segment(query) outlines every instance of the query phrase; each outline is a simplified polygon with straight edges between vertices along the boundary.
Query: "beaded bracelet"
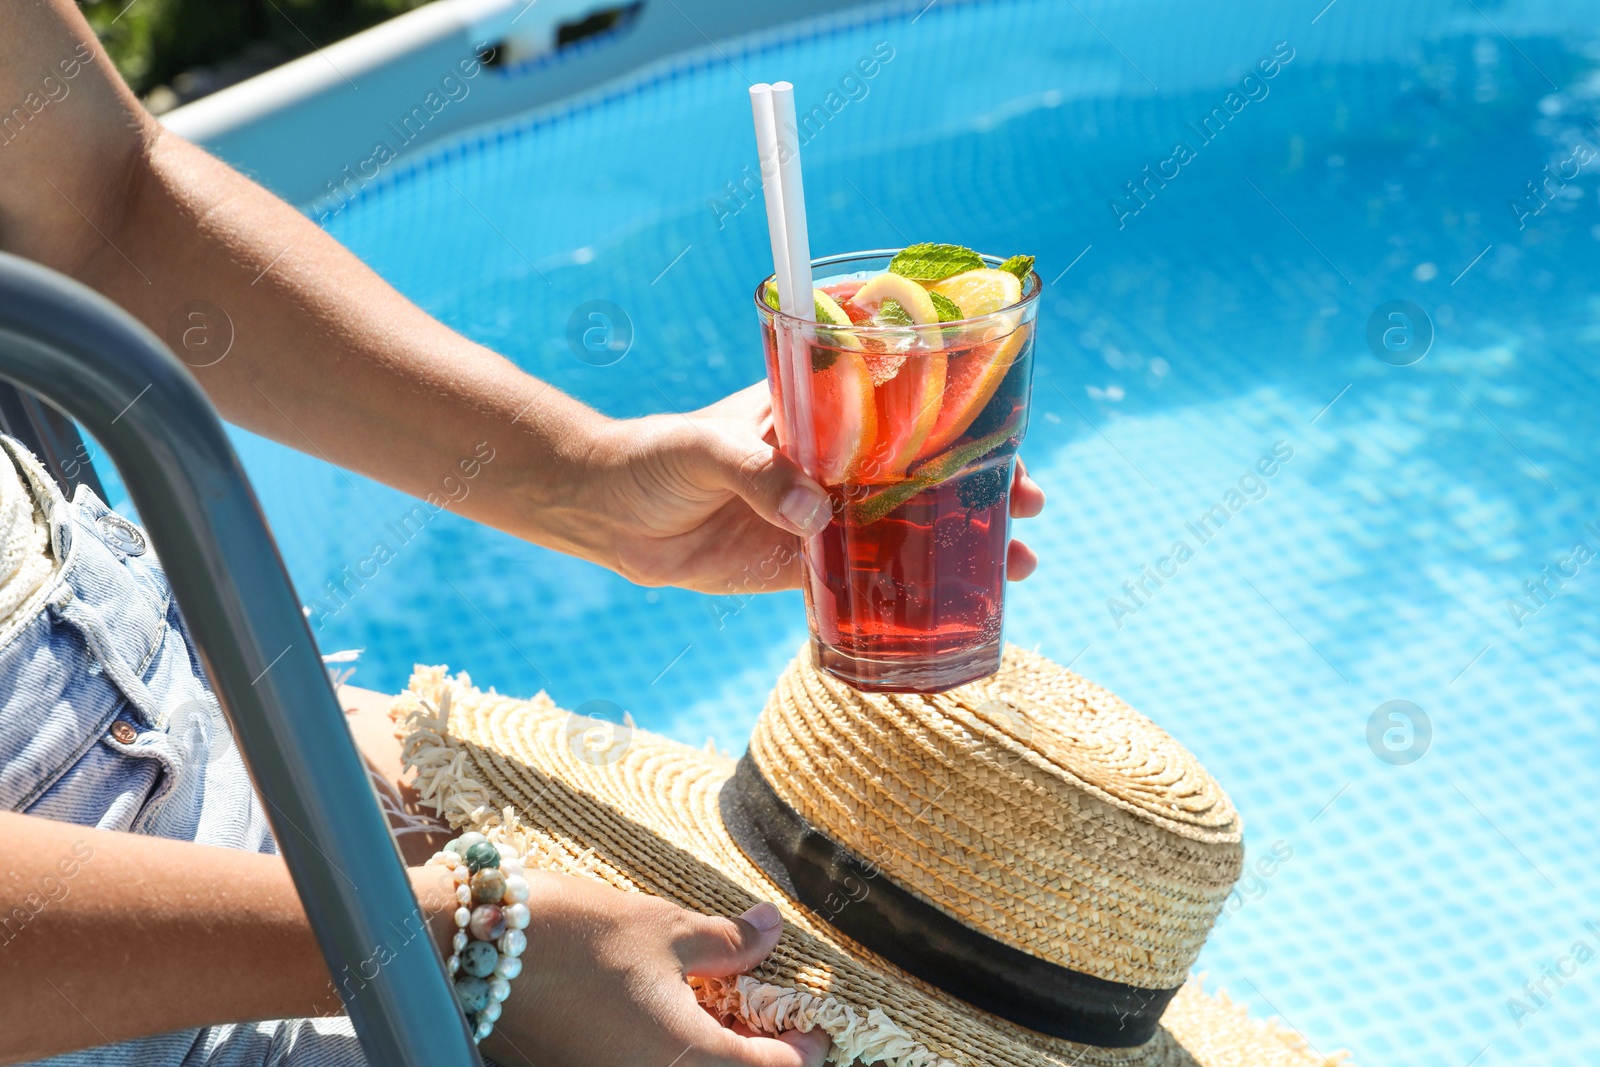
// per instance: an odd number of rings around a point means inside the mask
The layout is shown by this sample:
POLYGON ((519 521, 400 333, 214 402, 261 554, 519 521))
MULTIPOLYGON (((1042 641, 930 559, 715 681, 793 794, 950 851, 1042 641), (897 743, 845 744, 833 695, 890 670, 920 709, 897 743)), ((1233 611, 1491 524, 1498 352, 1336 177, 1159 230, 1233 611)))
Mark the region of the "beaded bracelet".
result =
POLYGON ((481 832, 469 832, 449 842, 427 862, 447 869, 454 881, 458 904, 454 917, 456 929, 446 966, 477 1043, 490 1035, 509 994, 509 982, 520 974, 530 915, 526 902, 530 893, 520 858, 507 846, 490 843, 481 832))

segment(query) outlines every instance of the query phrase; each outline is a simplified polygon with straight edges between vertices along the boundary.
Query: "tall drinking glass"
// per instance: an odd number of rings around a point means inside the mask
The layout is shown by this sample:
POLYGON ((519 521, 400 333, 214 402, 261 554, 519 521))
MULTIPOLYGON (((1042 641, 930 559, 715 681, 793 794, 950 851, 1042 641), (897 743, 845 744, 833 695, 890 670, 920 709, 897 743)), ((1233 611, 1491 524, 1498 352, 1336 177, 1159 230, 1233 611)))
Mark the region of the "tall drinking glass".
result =
MULTIPOLYGON (((825 325, 788 316, 767 305, 767 280, 756 291, 779 444, 829 492, 833 516, 828 526, 804 544, 804 593, 815 659, 825 670, 862 691, 936 693, 994 673, 1000 668, 1012 480, 1016 453, 1027 427, 1039 277, 1030 271, 1020 301, 998 311, 958 321, 925 325, 825 325)), ((828 257, 812 262, 815 285, 844 306, 865 281, 885 272, 895 252, 888 250, 828 257)), ((985 265, 996 268, 1002 260, 984 255, 985 265)))

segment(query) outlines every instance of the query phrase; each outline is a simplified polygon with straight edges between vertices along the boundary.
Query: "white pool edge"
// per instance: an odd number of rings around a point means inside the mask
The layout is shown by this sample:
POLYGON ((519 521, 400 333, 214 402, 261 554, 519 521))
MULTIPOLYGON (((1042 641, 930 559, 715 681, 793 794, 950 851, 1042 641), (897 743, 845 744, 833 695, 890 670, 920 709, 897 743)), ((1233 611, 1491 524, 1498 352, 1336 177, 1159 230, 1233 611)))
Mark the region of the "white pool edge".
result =
POLYGON ((564 19, 604 5, 591 0, 436 0, 381 24, 172 110, 160 118, 164 126, 191 141, 206 142, 348 84, 355 78, 404 59, 431 46, 464 38, 501 40, 516 32, 530 37, 564 19))
POLYGON ((675 55, 846 8, 870 6, 872 0, 769 0, 758 7, 740 0, 435 0, 420 8, 169 112, 160 119, 166 128, 212 152, 291 202, 305 206, 340 188, 404 117, 417 119, 402 139, 406 156, 462 131, 575 97, 675 55), (557 31, 595 14, 632 7, 614 26, 558 48, 557 31), (492 66, 478 62, 496 49, 492 66))

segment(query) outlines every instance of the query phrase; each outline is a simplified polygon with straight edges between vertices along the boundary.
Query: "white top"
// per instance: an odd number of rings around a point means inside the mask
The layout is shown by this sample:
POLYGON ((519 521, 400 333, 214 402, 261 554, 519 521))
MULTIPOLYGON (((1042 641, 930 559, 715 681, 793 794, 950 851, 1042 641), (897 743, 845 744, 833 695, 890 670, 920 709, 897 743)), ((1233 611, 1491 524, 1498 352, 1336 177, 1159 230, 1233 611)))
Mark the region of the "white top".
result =
POLYGON ((0 448, 0 634, 8 632, 14 622, 37 611, 37 606, 31 603, 35 594, 40 592, 54 573, 57 565, 51 550, 48 524, 28 485, 9 454, 0 448))

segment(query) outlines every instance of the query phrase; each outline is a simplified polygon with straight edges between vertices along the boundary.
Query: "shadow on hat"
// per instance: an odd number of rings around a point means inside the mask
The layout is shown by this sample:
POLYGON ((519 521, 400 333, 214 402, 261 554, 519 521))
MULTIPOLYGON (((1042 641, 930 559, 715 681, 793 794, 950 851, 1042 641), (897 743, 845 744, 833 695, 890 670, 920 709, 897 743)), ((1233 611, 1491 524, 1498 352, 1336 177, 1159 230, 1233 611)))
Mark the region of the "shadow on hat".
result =
POLYGON ((863 694, 818 671, 804 649, 779 680, 740 760, 557 708, 545 694, 523 701, 484 691, 438 667, 418 669, 394 710, 420 793, 457 829, 475 829, 526 854, 528 866, 588 877, 709 914, 739 914, 762 899, 776 902, 786 918, 782 940, 762 966, 745 976, 691 980, 703 1005, 764 1033, 822 1027, 833 1039, 832 1061, 905 1067, 1114 1067, 1324 1067, 1343 1058, 1323 1056, 1292 1031, 1249 1019, 1242 1008, 1204 991, 1188 974, 1242 867, 1240 817, 1219 785, 1180 744, 1113 694, 1037 655, 1010 647, 998 675, 934 696, 863 694))

